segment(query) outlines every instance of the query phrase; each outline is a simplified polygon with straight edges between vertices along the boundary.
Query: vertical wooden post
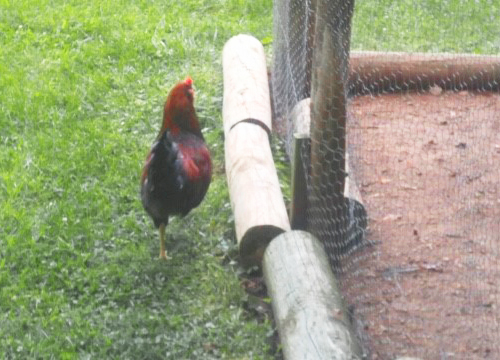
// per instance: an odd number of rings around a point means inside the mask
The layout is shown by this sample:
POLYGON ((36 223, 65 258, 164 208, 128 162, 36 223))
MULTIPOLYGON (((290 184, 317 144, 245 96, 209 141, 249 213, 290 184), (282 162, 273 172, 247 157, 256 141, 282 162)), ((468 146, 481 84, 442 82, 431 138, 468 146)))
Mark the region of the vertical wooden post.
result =
POLYGON ((310 148, 310 138, 309 133, 295 133, 294 136, 292 163, 291 195, 292 197, 290 207, 290 221, 292 229, 299 230, 306 230, 307 226, 307 184, 306 179, 308 175, 307 169, 304 169, 305 164, 302 158, 302 153, 305 149, 310 148))
POLYGON ((333 1, 317 0, 316 5, 316 13, 311 100, 311 189, 312 193, 310 206, 312 210, 310 228, 322 241, 330 240, 325 244, 334 248, 329 250, 329 255, 333 255, 342 243, 346 228, 345 223, 345 207, 344 200, 346 137, 346 104, 345 83, 347 76, 349 53, 351 19, 355 0, 337 0, 333 1))

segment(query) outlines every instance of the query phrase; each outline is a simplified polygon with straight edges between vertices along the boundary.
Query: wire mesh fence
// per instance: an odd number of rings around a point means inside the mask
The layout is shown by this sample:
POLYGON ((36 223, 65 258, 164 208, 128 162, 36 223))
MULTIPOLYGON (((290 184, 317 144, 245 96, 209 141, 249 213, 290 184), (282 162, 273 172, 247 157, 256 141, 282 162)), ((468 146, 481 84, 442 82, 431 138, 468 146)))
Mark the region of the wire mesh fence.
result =
POLYGON ((294 132, 305 131, 291 120, 310 117, 311 142, 299 149, 307 178, 308 195, 307 228, 322 241, 340 282, 356 333, 368 359, 391 359, 401 356, 413 356, 425 359, 476 359, 500 357, 500 218, 500 56, 500 6, 494 1, 451 1, 447 2, 369 1, 314 1, 282 0, 274 2, 274 59, 272 73, 272 94, 276 126, 286 140, 287 150, 291 156, 294 132), (296 116, 300 106, 308 110, 296 116), (474 56, 470 53, 479 53, 490 56, 474 56))

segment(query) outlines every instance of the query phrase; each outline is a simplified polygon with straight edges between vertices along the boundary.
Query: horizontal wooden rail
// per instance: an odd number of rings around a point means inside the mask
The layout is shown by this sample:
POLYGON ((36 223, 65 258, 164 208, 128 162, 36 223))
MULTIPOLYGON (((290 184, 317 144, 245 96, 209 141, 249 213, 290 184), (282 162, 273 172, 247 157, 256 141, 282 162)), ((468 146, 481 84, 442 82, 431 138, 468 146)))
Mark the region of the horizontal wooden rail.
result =
POLYGON ((411 90, 425 90, 432 86, 437 85, 444 89, 459 90, 480 90, 495 91, 500 89, 500 56, 489 56, 465 54, 431 53, 374 52, 359 52, 351 51, 347 90, 351 95, 358 94, 388 92, 395 92, 411 90))

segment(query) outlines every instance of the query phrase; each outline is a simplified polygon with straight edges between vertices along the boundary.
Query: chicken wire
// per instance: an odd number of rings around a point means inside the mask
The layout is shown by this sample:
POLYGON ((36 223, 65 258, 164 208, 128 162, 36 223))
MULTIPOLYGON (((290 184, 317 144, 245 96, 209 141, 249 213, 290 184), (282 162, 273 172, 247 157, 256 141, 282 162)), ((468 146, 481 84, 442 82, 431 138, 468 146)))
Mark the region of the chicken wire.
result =
MULTIPOLYGON (((330 1, 329 11, 316 11, 319 1, 280 0, 274 2, 274 26, 272 84, 272 98, 276 128, 285 139, 287 151, 291 156, 295 129, 290 116, 302 100, 312 97, 311 143, 299 149, 307 178, 308 194, 307 229, 322 241, 341 286, 354 328, 366 358, 383 359, 411 356, 426 359, 500 359, 500 294, 497 286, 500 280, 500 96, 498 79, 489 75, 493 65, 483 65, 482 58, 461 54, 452 57, 454 66, 480 67, 478 74, 467 75, 449 68, 449 57, 439 51, 468 48, 468 45, 446 43, 446 33, 466 26, 457 22, 443 25, 421 15, 420 7, 428 2, 409 3, 410 27, 417 37, 425 39, 431 31, 438 42, 428 47, 435 53, 412 52, 411 44, 401 43, 398 49, 361 48, 355 40, 368 25, 381 19, 354 19, 351 30, 349 24, 349 1, 330 1), (329 75, 315 56, 321 36, 316 33, 322 23, 330 32, 336 53, 328 59, 327 69, 338 71, 337 78, 343 85, 341 91, 334 81, 320 83, 329 75), (345 173, 335 169, 347 160, 339 157, 343 139, 330 140, 333 133, 327 122, 338 121, 337 105, 346 99, 346 151, 349 167, 345 173), (409 64, 388 72, 372 65, 389 63, 400 57, 409 64), (331 101, 321 107, 315 101, 318 92, 331 92, 331 101), (345 181, 350 183, 346 199, 333 193, 345 181), (379 51, 364 53, 349 53, 350 48, 379 51), (432 74, 441 74, 448 70, 448 75, 434 78, 432 74), (314 165, 314 158, 324 160, 319 166, 314 165), (361 198, 353 194, 357 186, 361 198), (314 89, 318 82, 324 89, 314 89), (389 52, 405 50, 405 54, 389 52)), ((500 53, 500 28, 498 14, 492 5, 490 16, 478 32, 491 32, 499 40, 490 49, 492 55, 500 53)), ((487 2, 454 1, 454 16, 464 23, 476 10, 475 6, 487 6, 487 2)), ((356 1, 355 14, 358 6, 372 2, 356 1)), ((388 37, 398 38, 399 34, 386 33, 388 37)))

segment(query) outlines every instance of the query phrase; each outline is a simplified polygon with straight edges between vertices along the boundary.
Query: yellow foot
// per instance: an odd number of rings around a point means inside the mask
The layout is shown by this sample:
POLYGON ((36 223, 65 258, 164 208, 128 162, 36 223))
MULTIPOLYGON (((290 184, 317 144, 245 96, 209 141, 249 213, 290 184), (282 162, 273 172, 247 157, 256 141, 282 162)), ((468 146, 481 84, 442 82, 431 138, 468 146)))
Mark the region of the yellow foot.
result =
POLYGON ((160 240, 160 253, 159 258, 166 261, 167 260, 171 259, 166 255, 165 238, 165 225, 166 224, 162 223, 159 228, 160 240))
POLYGON ((165 252, 161 253, 160 252, 159 259, 160 259, 165 261, 173 259, 171 257, 167 256, 165 252))

